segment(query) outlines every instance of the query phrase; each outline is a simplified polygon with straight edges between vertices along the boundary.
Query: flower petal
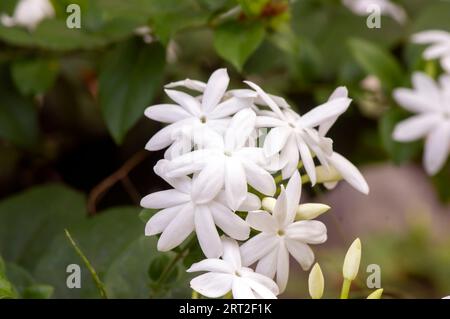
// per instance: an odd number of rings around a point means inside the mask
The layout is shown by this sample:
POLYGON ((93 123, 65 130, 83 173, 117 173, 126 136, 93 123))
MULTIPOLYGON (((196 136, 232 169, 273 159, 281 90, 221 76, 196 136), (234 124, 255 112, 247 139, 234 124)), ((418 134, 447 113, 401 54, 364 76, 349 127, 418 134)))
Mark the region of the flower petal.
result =
POLYGON ((168 96, 175 102, 185 109, 188 113, 192 114, 193 116, 200 117, 202 113, 200 108, 200 104, 197 99, 183 92, 172 90, 166 89, 165 91, 168 96))
POLYGON ((242 109, 250 107, 251 103, 251 99, 246 99, 234 97, 231 98, 217 105, 217 107, 209 114, 208 115, 208 119, 221 119, 233 115, 242 109))
POLYGON ((258 191, 266 195, 270 196, 274 195, 276 190, 276 186, 273 177, 266 171, 257 165, 250 161, 243 161, 243 163, 247 178, 247 182, 258 191))
POLYGON ((186 204, 180 211, 177 215, 164 230, 159 239, 157 245, 157 249, 160 251, 168 251, 174 248, 179 245, 191 234, 194 229, 194 207, 190 204, 186 204))
POLYGON ((182 204, 190 201, 190 196, 175 189, 171 189, 169 190, 159 191, 148 195, 142 198, 140 205, 143 207, 148 208, 158 209, 170 207, 182 204))
POLYGON ((249 268, 243 267, 241 271, 242 277, 244 277, 256 282, 262 285, 267 289, 268 289, 273 293, 271 294, 278 295, 279 293, 279 289, 277 285, 271 278, 260 273, 256 272, 249 268))
POLYGON ((145 229, 145 236, 151 236, 163 232, 164 230, 177 215, 183 207, 183 205, 179 205, 164 209, 159 211, 150 218, 146 224, 145 229))
POLYGON ((303 243, 300 241, 290 239, 286 239, 285 243, 287 248, 289 252, 296 260, 299 263, 303 270, 308 270, 312 265, 314 261, 314 254, 312 250, 308 245, 303 243))
POLYGON ((253 131, 255 127, 256 115, 253 110, 249 109, 244 109, 235 114, 231 120, 229 126, 226 131, 224 140, 225 142, 225 148, 230 151, 239 149, 244 146, 253 131))
POLYGON ((437 173, 444 165, 447 159, 450 149, 450 123, 444 122, 436 127, 427 137, 425 144, 424 155, 424 163, 426 171, 429 175, 433 175, 437 173))
POLYGON ((232 157, 226 157, 225 162, 225 174, 224 178, 225 190, 228 206, 233 210, 237 210, 247 197, 247 184, 246 175, 243 167, 240 161, 236 157, 230 156, 232 157))
POLYGON ((287 208, 286 215, 287 213, 286 220, 286 224, 289 224, 293 222, 296 214, 296 211, 300 201, 302 186, 302 184, 299 172, 296 170, 290 179, 286 187, 287 208))
POLYGON ((258 262, 256 268, 256 272, 263 275, 269 277, 267 278, 272 278, 275 276, 277 267, 278 253, 278 244, 276 247, 272 249, 269 253, 262 257, 258 262))
POLYGON ((229 274, 211 272, 209 273, 203 274, 191 280, 190 283, 191 288, 199 293, 204 296, 211 298, 217 298, 223 296, 231 290, 234 276, 229 274))
POLYGON ((284 127, 276 127, 271 129, 267 135, 264 141, 264 154, 268 157, 272 156, 279 152, 286 144, 293 130, 291 128, 283 126, 284 127))
POLYGON ((261 233, 251 238, 242 245, 240 247, 241 255, 242 259, 242 263, 245 267, 251 265, 264 256, 274 248, 278 245, 278 240, 276 236, 269 234, 261 233))
POLYGON ((247 194, 246 198, 243 203, 239 206, 238 211, 246 211, 244 212, 252 211, 260 209, 261 205, 261 201, 257 195, 251 193, 247 193, 247 194))
POLYGON ((407 142, 416 140, 426 135, 434 128, 441 118, 436 114, 430 113, 425 113, 414 116, 400 122, 396 126, 393 132, 393 138, 398 141, 403 142, 407 142))
POLYGON ((202 107, 203 111, 208 113, 214 109, 218 105, 224 94, 226 90, 229 83, 229 78, 226 69, 222 68, 215 71, 210 77, 206 85, 203 96, 202 101, 202 107))
POLYGON ((224 260, 215 258, 208 258, 196 263, 192 264, 190 268, 185 271, 190 272, 195 272, 204 271, 209 272, 224 273, 228 273, 230 274, 234 272, 233 266, 232 268, 229 263, 224 260))
POLYGON ((325 224, 319 221, 313 220, 305 220, 296 222, 288 226, 286 230, 286 236, 291 239, 300 241, 304 243, 315 244, 321 244, 327 240, 327 230, 325 224))
POLYGON ((356 167, 349 161, 341 155, 335 152, 334 151, 329 160, 331 164, 342 176, 346 181, 356 189, 365 194, 369 194, 369 187, 366 181, 362 175, 356 167))
MULTIPOLYGON (((250 287, 258 297, 258 298, 267 299, 276 299, 276 295, 268 288, 259 282, 247 277, 242 277, 242 278, 250 287)), ((264 276, 259 275, 262 277, 264 276)))
POLYGON ((266 105, 276 113, 279 118, 284 120, 286 118, 285 117, 280 108, 274 100, 265 92, 257 85, 255 83, 248 81, 243 81, 257 92, 259 96, 266 105))
POLYGON ((275 233, 277 229, 276 225, 278 224, 272 215, 265 211, 250 211, 247 215, 246 220, 249 225, 254 229, 262 232, 271 233, 275 233))
POLYGON ((419 113, 428 112, 432 110, 438 110, 439 106, 434 103, 427 98, 427 97, 422 95, 415 91, 408 89, 400 88, 393 91, 393 96, 397 103, 407 110, 415 113, 419 113))
POLYGON ((232 290, 233 298, 236 299, 254 299, 256 298, 250 287, 246 281, 239 277, 234 277, 232 285, 232 290))
POLYGON ((285 146, 282 150, 280 154, 280 161, 283 165, 282 172, 282 176, 283 180, 291 177, 293 173, 297 170, 300 155, 297 147, 296 140, 296 136, 290 136, 285 146))
POLYGON ((286 192, 284 187, 282 184, 281 188, 281 192, 277 199, 272 213, 277 223, 278 227, 279 228, 283 229, 286 224, 287 215, 288 203, 286 192))
POLYGON ((217 196, 217 195, 222 188, 224 184, 225 172, 224 161, 220 160, 212 161, 205 166, 198 175, 199 176, 194 177, 191 196, 194 201, 199 204, 207 203, 217 196))
POLYGON ((312 185, 313 187, 316 183, 316 173, 314 161, 312 156, 310 150, 306 144, 301 138, 298 138, 297 141, 298 148, 300 153, 300 156, 306 171, 308 175, 312 185))
POLYGON ((195 229, 200 246, 202 250, 206 257, 211 258, 217 258, 221 256, 223 252, 222 242, 218 233, 210 210, 207 205, 197 205, 195 208, 195 229))
POLYGON ((284 242, 285 241, 280 241, 279 243, 277 263, 276 281, 278 285, 280 292, 281 293, 285 291, 287 284, 289 276, 289 254, 284 242))
POLYGON ((230 237, 237 240, 245 240, 249 238, 250 228, 248 224, 241 218, 239 216, 223 205, 217 202, 211 202, 208 204, 212 213, 215 224, 226 234, 230 237))
POLYGON ((316 107, 310 111, 305 114, 301 116, 301 122, 303 126, 308 127, 315 127, 330 120, 335 118, 346 111, 351 103, 351 99, 345 97, 330 100, 323 104, 316 107))
POLYGON ((227 262, 234 267, 234 270, 238 270, 242 267, 241 263, 241 259, 239 246, 235 240, 222 236, 223 252, 223 254, 222 259, 227 262))
POLYGON ((159 104, 161 105, 156 105, 148 107, 144 112, 145 116, 156 121, 167 123, 172 123, 193 116, 184 110, 184 109, 177 105, 169 104, 159 104))

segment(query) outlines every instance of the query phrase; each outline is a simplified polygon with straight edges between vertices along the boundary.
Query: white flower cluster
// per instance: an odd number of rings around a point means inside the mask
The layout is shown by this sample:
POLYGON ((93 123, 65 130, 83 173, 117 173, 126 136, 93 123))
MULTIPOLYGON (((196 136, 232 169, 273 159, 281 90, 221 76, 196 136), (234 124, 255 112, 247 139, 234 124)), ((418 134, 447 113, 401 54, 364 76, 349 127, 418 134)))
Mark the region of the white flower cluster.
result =
POLYGON ((55 14, 54 8, 49 0, 20 0, 15 8, 13 15, 14 16, 10 16, 3 14, 0 16, 0 20, 3 25, 7 27, 20 26, 25 27, 30 30, 34 30, 39 24, 44 19, 53 17, 55 14))
POLYGON ((246 82, 251 89, 228 90, 229 79, 226 69, 219 69, 212 74, 207 83, 188 79, 166 85, 166 93, 174 103, 155 105, 146 109, 145 116, 168 125, 155 134, 146 145, 146 149, 153 151, 167 148, 163 158, 155 166, 154 171, 174 188, 146 195, 141 202, 142 207, 160 210, 147 222, 145 230, 147 236, 161 234, 157 246, 159 251, 168 251, 180 245, 191 233, 195 232, 200 246, 207 259, 194 265, 187 271, 204 271, 209 272, 191 280, 191 287, 207 297, 220 297, 231 290, 235 298, 273 298, 285 289, 289 273, 289 258, 291 254, 306 271, 314 263, 314 255, 309 245, 324 243, 327 238, 326 227, 322 222, 311 220, 330 208, 321 204, 299 204, 303 181, 309 180, 312 185, 320 182, 331 188, 342 178, 363 193, 369 193, 368 185, 356 167, 339 154, 333 151, 332 140, 325 135, 335 121, 348 107, 351 102, 345 88, 338 88, 327 102, 302 115, 297 114, 283 98, 267 94, 254 83, 246 82), (173 88, 186 88, 199 93, 193 96, 173 88), (277 193, 277 183, 288 179, 287 184, 278 186, 278 199, 271 198, 277 193), (251 227, 259 233, 249 240, 251 227), (306 175, 300 176, 299 169, 304 169, 306 175), (247 267, 257 263, 255 271, 247 267), (237 241, 245 241, 239 248, 237 241), (225 235, 220 235, 218 229, 225 235))

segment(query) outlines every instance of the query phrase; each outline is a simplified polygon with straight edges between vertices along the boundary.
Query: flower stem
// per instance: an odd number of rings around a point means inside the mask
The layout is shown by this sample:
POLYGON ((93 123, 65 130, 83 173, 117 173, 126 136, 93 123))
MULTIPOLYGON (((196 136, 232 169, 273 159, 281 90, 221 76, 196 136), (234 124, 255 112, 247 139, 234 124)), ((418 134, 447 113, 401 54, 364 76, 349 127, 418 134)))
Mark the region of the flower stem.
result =
POLYGON ((351 284, 351 280, 347 279, 344 279, 341 292, 340 299, 348 299, 351 284))
POLYGON ((199 299, 199 295, 197 291, 193 290, 192 289, 191 299, 199 299))

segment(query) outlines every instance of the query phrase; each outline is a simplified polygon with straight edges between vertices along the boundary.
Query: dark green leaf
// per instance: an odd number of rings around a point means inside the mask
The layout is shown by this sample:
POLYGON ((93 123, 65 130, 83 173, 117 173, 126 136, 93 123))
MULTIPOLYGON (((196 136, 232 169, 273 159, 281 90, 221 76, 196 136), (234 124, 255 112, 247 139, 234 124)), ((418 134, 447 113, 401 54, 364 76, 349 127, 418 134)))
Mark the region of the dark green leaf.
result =
POLYGON ((214 33, 214 46, 219 55, 226 60, 231 63, 241 72, 243 66, 252 53, 260 46, 265 36, 265 30, 263 24, 256 22, 250 22, 246 23, 235 21, 229 21, 217 27, 214 33))
POLYGON ((163 47, 159 44, 145 45, 141 41, 131 40, 117 46, 114 50, 108 54, 101 69, 100 78, 100 101, 103 115, 110 132, 117 143, 121 143, 127 132, 136 122, 142 115, 144 110, 151 102, 156 91, 160 87, 163 74, 165 59, 165 52, 163 47))
POLYGON ((157 210, 153 209, 143 209, 139 214, 139 218, 145 223, 147 223, 151 217, 155 214, 157 210))
POLYGON ((54 287, 47 285, 40 285, 36 284, 26 288, 21 296, 26 299, 50 299, 54 291, 54 287))
POLYGON ((29 59, 27 60, 20 60, 13 63, 11 67, 12 77, 16 86, 23 95, 29 95, 43 93, 52 87, 57 76, 58 75, 59 67, 58 61, 50 59, 29 59))

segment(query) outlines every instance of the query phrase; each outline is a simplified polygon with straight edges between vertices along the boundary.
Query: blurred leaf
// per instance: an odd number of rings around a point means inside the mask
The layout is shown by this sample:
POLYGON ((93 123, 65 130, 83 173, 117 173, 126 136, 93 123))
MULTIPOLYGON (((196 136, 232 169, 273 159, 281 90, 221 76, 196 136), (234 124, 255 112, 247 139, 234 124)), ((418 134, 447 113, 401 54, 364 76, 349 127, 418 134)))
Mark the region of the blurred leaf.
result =
POLYGON ((103 116, 112 135, 115 141, 120 144, 123 140, 127 132, 143 114, 144 109, 149 105, 154 97, 156 90, 158 90, 162 80, 165 61, 165 52, 163 47, 157 43, 150 45, 146 45, 133 39, 119 45, 108 54, 102 66, 100 74, 100 102, 102 109, 103 116))
POLYGON ((243 66, 252 53, 260 46, 265 36, 265 30, 263 24, 256 22, 251 22, 243 23, 235 21, 229 21, 217 27, 214 33, 214 46, 218 54, 223 58, 234 65, 240 72, 243 66))
POLYGON ((449 203, 450 201, 450 160, 448 160, 446 165, 432 178, 434 185, 441 200, 445 203, 449 203))
POLYGON ((380 120, 379 125, 379 131, 382 143, 382 144, 390 157, 396 164, 400 164, 407 161, 411 159, 418 154, 421 148, 421 144, 419 141, 407 143, 401 143, 397 142, 392 139, 392 133, 396 124, 401 120, 405 118, 405 112, 397 108, 392 108, 386 111, 380 120))
POLYGON ((50 299, 54 291, 54 287, 47 285, 37 285, 37 284, 26 288, 23 293, 22 297, 26 299, 50 299))
POLYGON ((26 60, 14 61, 11 67, 12 77, 16 86, 23 95, 33 95, 45 92, 52 87, 59 71, 59 65, 56 60, 48 59, 30 59, 26 60))
POLYGON ((259 15, 265 6, 270 0, 237 0, 237 1, 240 5, 243 11, 247 14, 251 16, 255 16, 259 15))
POLYGON ((13 196, 0 202, 0 251, 6 260, 10 262, 15 262, 28 268, 33 266, 38 258, 47 251, 49 244, 55 235, 62 233, 63 229, 83 219, 85 215, 85 201, 83 196, 77 192, 61 185, 47 185, 33 188, 18 195, 13 196))
POLYGON ((384 87, 388 89, 392 89, 402 84, 403 80, 403 72, 401 67, 395 58, 388 51, 373 43, 360 39, 355 38, 349 40, 349 44, 351 52, 354 58, 367 74, 376 76, 381 82, 384 87))
POLYGON ((145 223, 147 223, 150 219, 157 211, 158 210, 152 209, 143 209, 139 214, 139 218, 145 223))
POLYGON ((15 298, 17 297, 17 293, 13 286, 8 280, 6 277, 6 269, 5 264, 1 256, 0 257, 0 299, 6 299, 15 298))

